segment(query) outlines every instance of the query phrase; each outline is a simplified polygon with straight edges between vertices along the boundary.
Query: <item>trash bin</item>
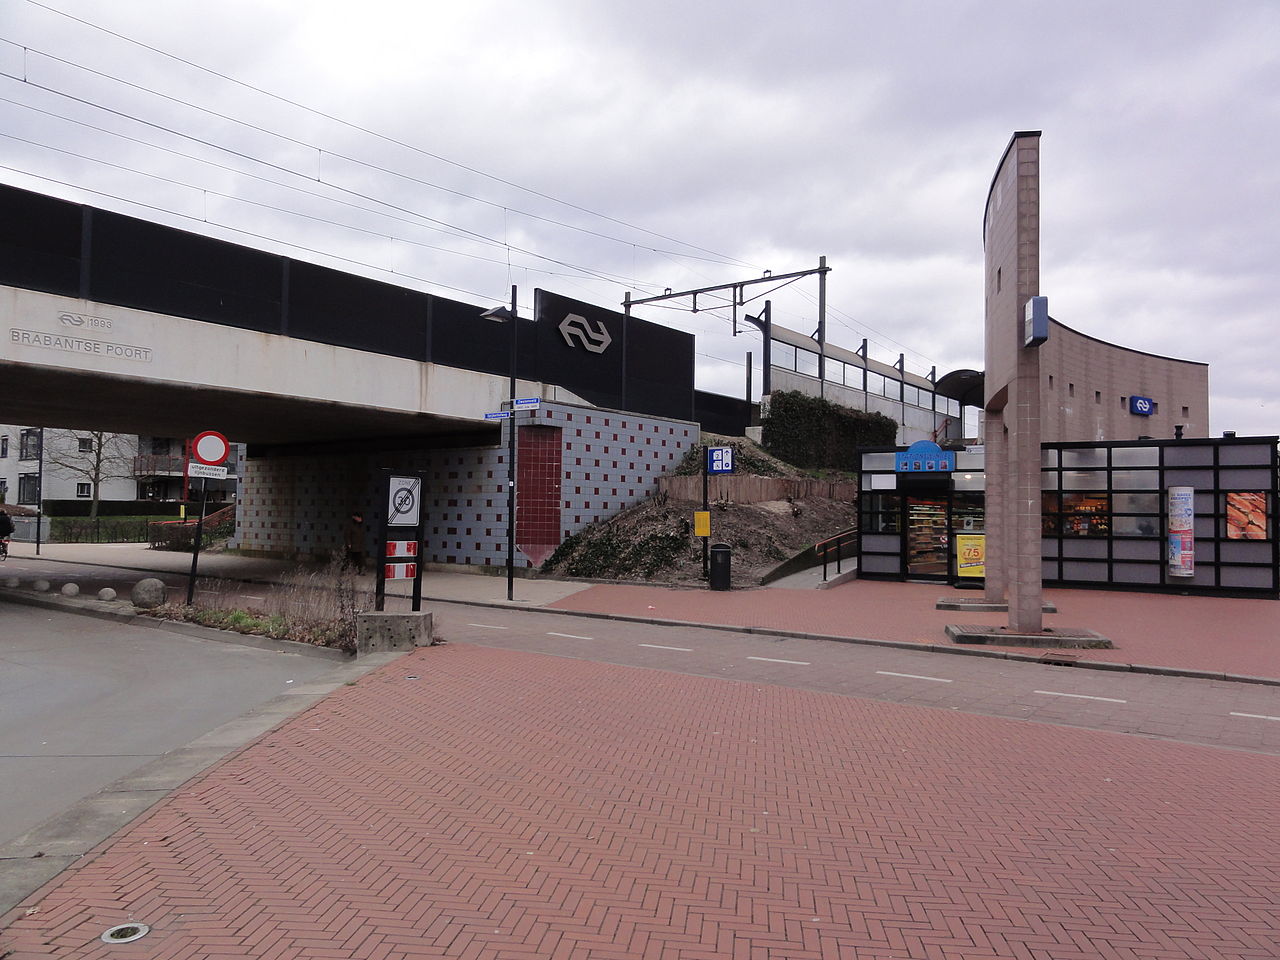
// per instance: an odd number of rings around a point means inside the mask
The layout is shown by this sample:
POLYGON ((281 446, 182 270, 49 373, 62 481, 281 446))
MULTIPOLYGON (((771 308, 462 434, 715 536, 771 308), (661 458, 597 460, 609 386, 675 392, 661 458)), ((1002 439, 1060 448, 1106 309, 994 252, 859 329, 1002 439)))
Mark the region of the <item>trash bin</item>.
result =
POLYGON ((731 567, 731 546, 722 542, 710 546, 709 577, 709 586, 711 590, 726 591, 731 589, 730 583, 731 567))

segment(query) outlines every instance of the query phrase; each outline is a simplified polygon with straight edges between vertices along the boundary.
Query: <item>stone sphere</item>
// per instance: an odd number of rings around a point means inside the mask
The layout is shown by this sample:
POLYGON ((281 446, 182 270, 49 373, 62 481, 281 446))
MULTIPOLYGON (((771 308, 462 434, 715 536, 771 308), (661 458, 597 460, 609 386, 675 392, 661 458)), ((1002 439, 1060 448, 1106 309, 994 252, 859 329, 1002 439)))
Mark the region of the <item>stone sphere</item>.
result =
POLYGON ((50 582, 45 579, 38 579, 32 583, 32 589, 38 592, 47 592, 50 588, 50 582))
POLYGON ((137 583, 132 590, 130 598, 134 606, 144 609, 149 609, 157 607, 164 603, 166 589, 164 584, 161 580, 154 578, 145 578, 137 583))
POLYGON ((117 592, 113 589, 109 587, 105 587, 100 590, 97 595, 97 598, 102 601, 111 601, 117 599, 117 592))
POLYGON ((74 583, 66 583, 61 588, 61 593, 66 596, 71 597, 77 596, 80 592, 80 589, 78 585, 74 583))

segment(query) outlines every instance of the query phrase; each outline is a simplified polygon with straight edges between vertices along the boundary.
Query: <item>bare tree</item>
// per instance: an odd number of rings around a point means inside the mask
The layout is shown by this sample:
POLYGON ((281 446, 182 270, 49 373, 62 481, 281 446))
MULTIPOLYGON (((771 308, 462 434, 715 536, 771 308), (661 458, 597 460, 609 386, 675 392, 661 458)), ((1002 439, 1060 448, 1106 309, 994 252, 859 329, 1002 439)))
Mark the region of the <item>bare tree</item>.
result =
POLYGON ((135 435, 112 433, 100 430, 59 430, 45 431, 44 461, 47 465, 90 485, 91 493, 90 519, 98 516, 102 484, 112 479, 133 479, 137 440, 135 435))

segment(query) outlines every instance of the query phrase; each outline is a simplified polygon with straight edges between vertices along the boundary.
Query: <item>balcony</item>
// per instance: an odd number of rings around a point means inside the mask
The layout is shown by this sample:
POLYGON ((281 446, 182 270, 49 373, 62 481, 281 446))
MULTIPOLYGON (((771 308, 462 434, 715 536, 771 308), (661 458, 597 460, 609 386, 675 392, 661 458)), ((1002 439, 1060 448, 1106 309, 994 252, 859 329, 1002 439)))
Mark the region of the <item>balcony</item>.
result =
POLYGON ((178 476, 183 476, 185 458, 181 455, 163 454, 135 455, 133 463, 133 473, 135 478, 178 476))

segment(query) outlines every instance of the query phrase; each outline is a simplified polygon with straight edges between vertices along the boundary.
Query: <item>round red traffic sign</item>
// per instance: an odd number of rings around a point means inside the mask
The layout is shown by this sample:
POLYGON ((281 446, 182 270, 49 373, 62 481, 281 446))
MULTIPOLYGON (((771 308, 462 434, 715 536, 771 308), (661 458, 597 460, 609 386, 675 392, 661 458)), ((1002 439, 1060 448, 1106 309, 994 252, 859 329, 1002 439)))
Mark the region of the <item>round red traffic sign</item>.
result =
POLYGON ((227 458, 230 451, 228 442, 225 436, 215 431, 205 431, 195 437, 192 444, 192 455, 194 459, 203 464, 214 466, 221 465, 227 458))

